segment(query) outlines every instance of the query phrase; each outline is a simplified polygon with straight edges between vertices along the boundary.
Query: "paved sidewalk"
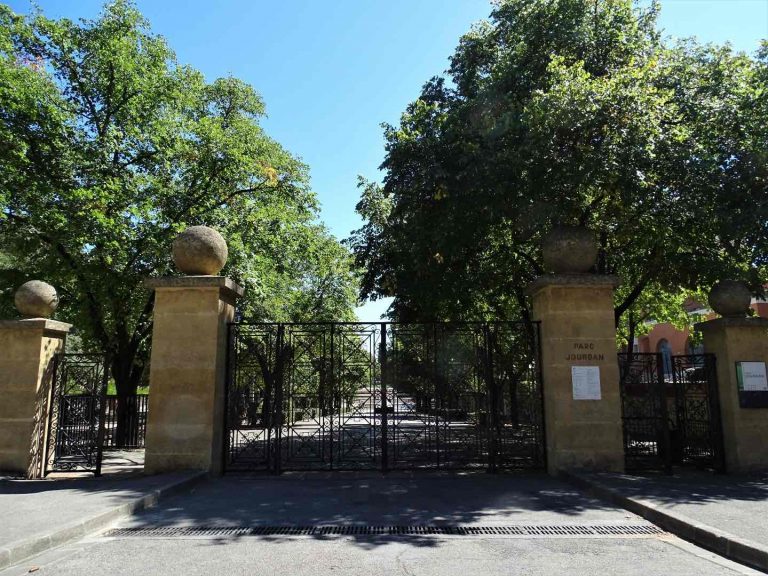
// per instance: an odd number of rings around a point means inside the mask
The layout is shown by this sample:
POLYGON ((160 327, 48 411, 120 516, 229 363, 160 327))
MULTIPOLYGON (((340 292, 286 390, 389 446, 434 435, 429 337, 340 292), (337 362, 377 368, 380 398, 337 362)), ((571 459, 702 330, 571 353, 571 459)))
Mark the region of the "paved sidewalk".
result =
POLYGON ((22 480, 0 479, 0 509, 2 513, 0 525, 0 569, 28 557, 48 549, 84 536, 101 529, 118 519, 155 504, 161 495, 168 495, 183 489, 204 476, 202 472, 195 471, 153 476, 136 476, 106 475, 99 478, 67 478, 36 480, 22 480))
POLYGON ((674 475, 580 474, 571 477, 580 487, 591 488, 592 493, 622 505, 684 538, 729 557, 768 571, 768 473, 750 476, 740 475, 717 475, 704 472, 686 471, 674 475))
POLYGON ((103 532, 53 550, 1 572, 2 576, 23 576, 34 568, 36 576, 81 576, 85 574, 189 576, 231 575, 310 576, 428 576, 465 575, 550 576, 554 574, 608 574, 612 576, 755 576, 758 572, 720 557, 661 531, 632 513, 543 474, 429 473, 314 473, 273 476, 228 476, 199 483, 195 489, 164 499, 157 506, 116 523, 116 531, 103 532), (363 529, 385 526, 405 527, 444 526, 476 527, 472 534, 413 531, 381 534, 363 529), (300 528, 315 526, 349 527, 344 533, 306 531, 300 528), (242 533, 232 527, 263 527, 264 532, 242 533), (526 529, 519 534, 501 531, 504 526, 526 529), (600 528, 604 531, 575 532, 578 527, 600 528))

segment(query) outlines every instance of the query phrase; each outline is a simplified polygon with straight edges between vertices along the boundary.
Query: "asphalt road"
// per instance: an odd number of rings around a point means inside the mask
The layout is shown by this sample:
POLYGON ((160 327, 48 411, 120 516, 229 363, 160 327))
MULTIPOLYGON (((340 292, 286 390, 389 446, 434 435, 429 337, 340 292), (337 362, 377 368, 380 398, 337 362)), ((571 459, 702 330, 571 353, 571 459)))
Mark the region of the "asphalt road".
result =
MULTIPOLYGON (((225 574, 314 576, 321 575, 472 575, 515 574, 536 575, 571 574, 708 576, 758 573, 708 553, 667 534, 631 536, 574 536, 550 535, 528 536, 435 536, 422 534, 403 536, 341 536, 313 535, 229 536, 225 534, 197 536, 111 536, 107 532, 58 549, 1 573, 2 576, 28 574, 30 569, 41 575, 210 575, 225 574)), ((120 528, 332 525, 341 526, 599 526, 626 527, 650 526, 646 521, 625 511, 593 499, 567 485, 543 475, 512 476, 479 474, 370 474, 316 473, 280 476, 227 477, 202 484, 189 493, 166 499, 159 506, 118 524, 120 528)))

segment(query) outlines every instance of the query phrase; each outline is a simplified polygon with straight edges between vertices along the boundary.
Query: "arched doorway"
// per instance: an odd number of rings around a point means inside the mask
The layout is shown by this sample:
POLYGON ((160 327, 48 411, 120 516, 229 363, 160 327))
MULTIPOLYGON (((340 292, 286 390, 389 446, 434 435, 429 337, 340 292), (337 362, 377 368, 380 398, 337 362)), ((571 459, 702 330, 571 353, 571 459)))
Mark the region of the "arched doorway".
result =
POLYGON ((657 353, 662 354, 663 371, 665 376, 667 375, 671 375, 672 371, 672 351, 670 343, 667 339, 661 339, 657 344, 657 353))

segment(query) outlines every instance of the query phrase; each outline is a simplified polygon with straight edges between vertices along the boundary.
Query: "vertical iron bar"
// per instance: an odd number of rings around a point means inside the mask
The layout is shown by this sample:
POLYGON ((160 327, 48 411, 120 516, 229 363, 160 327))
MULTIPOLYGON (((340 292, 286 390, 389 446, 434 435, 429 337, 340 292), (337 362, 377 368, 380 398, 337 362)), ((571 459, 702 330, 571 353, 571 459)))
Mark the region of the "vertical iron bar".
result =
POLYGON ((55 454, 56 444, 56 440, 53 436, 53 432, 54 406, 57 401, 59 385, 58 386, 60 362, 63 358, 63 353, 57 353, 53 359, 54 364, 51 385, 49 396, 47 431, 47 438, 44 444, 44 449, 42 467, 42 476, 45 477, 48 472, 48 465, 51 454, 55 454))
MULTIPOLYGON (((437 322, 432 322, 432 343, 433 365, 433 388, 432 393, 434 398, 435 430, 435 458, 437 469, 440 469, 441 462, 440 453, 441 444, 440 441, 440 414, 445 408, 445 397, 440 397, 441 394, 445 394, 445 387, 440 385, 441 378, 439 374, 438 359, 438 347, 437 322)), ((444 339, 445 333, 443 330, 440 335, 444 339)), ((427 439, 430 437, 427 432, 427 439)))
MULTIPOLYGON (((227 466, 231 449, 230 428, 230 397, 233 378, 233 369, 236 356, 233 354, 235 338, 233 336, 238 328, 237 325, 227 323, 227 341, 225 355, 225 375, 223 415, 224 424, 222 443, 222 473, 226 473, 227 466)), ((137 396, 136 412, 137 422, 136 426, 137 432, 136 444, 139 445, 139 429, 140 423, 139 412, 141 404, 137 396)))
POLYGON ((687 407, 688 385, 684 377, 684 371, 686 358, 671 356, 670 361, 672 368, 673 379, 674 403, 675 410, 674 414, 675 422, 675 446, 672 454, 673 462, 683 464, 686 460, 686 454, 688 446, 689 428, 689 420, 687 407), (680 460, 679 462, 675 459, 678 455, 679 449, 680 460))
POLYGON ((658 389, 658 394, 660 401, 660 412, 657 424, 657 436, 661 442, 660 451, 661 462, 666 473, 671 475, 672 471, 671 443, 668 420, 668 412, 664 362, 662 353, 655 354, 658 389))
POLYGON ((135 396, 131 395, 126 397, 126 404, 128 408, 126 412, 127 417, 126 420, 126 442, 129 446, 133 443, 134 424, 135 396))
MULTIPOLYGON (((275 441, 276 445, 273 451, 274 467, 275 474, 281 474, 282 454, 282 439, 283 419, 284 415, 283 410, 283 403, 284 389, 288 359, 284 358, 285 335, 284 324, 280 323, 278 326, 276 348, 276 369, 275 396, 273 411, 275 417, 272 424, 275 428, 275 441)), ((289 432, 289 442, 290 440, 290 430, 289 432)))
POLYGON ((719 397, 719 386, 717 376, 717 357, 713 354, 704 354, 703 360, 707 382, 707 390, 710 412, 710 420, 709 424, 713 455, 713 467, 716 472, 721 473, 727 472, 724 450, 722 428, 722 424, 719 397))
MULTIPOLYGON (((137 442, 138 416, 138 405, 139 399, 137 395, 133 395, 131 398, 130 425, 130 441, 133 447, 137 442)), ((225 350, 225 368, 226 366, 226 348, 225 350)))
MULTIPOLYGON (((131 445, 134 447, 138 446, 139 438, 139 411, 141 400, 139 394, 132 397, 131 426, 130 430, 131 432, 131 445)), ((227 364, 227 354, 225 350, 225 371, 227 364)), ((225 387, 224 394, 226 394, 226 376, 225 379, 225 387)), ((226 427, 222 429, 226 432, 226 427)))
POLYGON ((630 459, 629 450, 627 402, 628 404, 626 387, 627 381, 631 367, 629 363, 631 356, 627 354, 618 353, 617 358, 619 369, 619 387, 621 411, 622 423, 622 437, 624 456, 625 467, 628 468, 628 463, 630 459))
POLYGON ((486 400, 488 403, 488 413, 486 419, 486 423, 488 439, 488 460, 489 472, 493 473, 497 473, 497 429, 498 407, 493 367, 493 343, 489 325, 488 323, 483 323, 483 335, 485 352, 483 360, 485 373, 484 378, 486 389, 486 400))
POLYGON ((109 361, 107 355, 102 358, 103 366, 103 371, 100 388, 94 396, 99 398, 99 410, 97 416, 97 432, 96 439, 97 447, 95 477, 101 476, 103 453, 103 447, 105 428, 105 423, 106 401, 109 372, 109 361))
POLYGON ((387 383, 389 374, 387 364, 387 324, 384 322, 381 323, 380 362, 381 416, 381 446, 382 472, 387 472, 389 464, 388 461, 388 420, 387 383))
MULTIPOLYGON (((328 393, 331 402, 330 419, 325 418, 325 406, 321 406, 321 436, 324 443, 326 422, 329 422, 330 427, 328 435, 329 447, 329 464, 330 470, 333 470, 333 445, 334 441, 333 434, 333 430, 334 404, 336 392, 334 384, 335 380, 335 348, 334 344, 335 336, 335 323, 331 323, 330 328, 330 368, 328 378, 328 393)), ((323 393, 322 403, 327 405, 326 394, 324 390, 323 393)), ((325 362, 325 353, 324 355, 322 366, 325 362)), ((339 430, 341 430, 341 422, 339 422, 339 430)), ((325 345, 323 345, 323 352, 325 352, 325 345)), ((338 418, 341 419, 340 413, 338 418)))

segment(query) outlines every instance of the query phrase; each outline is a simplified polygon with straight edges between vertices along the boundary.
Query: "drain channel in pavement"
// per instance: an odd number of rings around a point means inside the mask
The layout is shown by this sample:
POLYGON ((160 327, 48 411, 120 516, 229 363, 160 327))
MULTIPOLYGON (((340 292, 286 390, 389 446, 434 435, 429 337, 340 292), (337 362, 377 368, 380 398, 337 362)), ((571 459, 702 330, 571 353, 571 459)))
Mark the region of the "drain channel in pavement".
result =
POLYGON ((103 535, 109 537, 156 537, 160 538, 191 537, 301 536, 332 536, 336 535, 369 536, 496 536, 519 537, 622 537, 657 536, 666 533, 655 525, 519 525, 497 526, 457 526, 453 525, 391 526, 341 525, 316 525, 314 526, 224 526, 220 527, 200 526, 154 526, 111 529, 103 535))

